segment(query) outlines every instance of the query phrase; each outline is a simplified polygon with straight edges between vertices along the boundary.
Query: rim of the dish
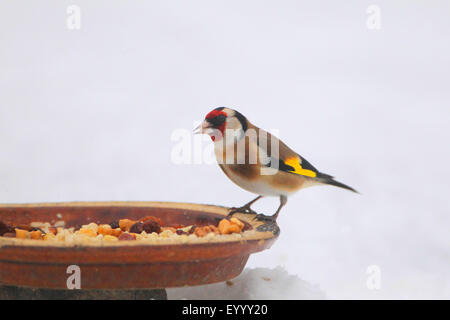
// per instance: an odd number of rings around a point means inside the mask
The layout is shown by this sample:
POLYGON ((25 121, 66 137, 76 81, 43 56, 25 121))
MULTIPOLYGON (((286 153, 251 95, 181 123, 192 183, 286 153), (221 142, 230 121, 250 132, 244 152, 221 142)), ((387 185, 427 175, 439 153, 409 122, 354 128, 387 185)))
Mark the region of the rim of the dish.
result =
MULTIPOLYGON (((253 214, 234 213, 233 216, 251 225, 252 229, 243 232, 239 234, 221 235, 212 238, 198 237, 195 241, 181 242, 175 242, 168 240, 161 239, 156 242, 152 242, 144 240, 112 242, 88 242, 81 244, 70 244, 63 241, 48 241, 0 237, 0 247, 12 246, 43 247, 69 248, 92 247, 96 248, 142 246, 149 247, 172 246, 198 245, 256 241, 261 241, 261 244, 268 240, 276 238, 279 233, 279 229, 276 223, 269 223, 257 220, 253 214)), ((223 206, 204 204, 177 202, 122 201, 100 202, 56 202, 48 203, 0 204, 0 208, 23 208, 68 207, 153 207, 197 211, 201 211, 207 214, 217 214, 226 217, 229 209, 223 206)))

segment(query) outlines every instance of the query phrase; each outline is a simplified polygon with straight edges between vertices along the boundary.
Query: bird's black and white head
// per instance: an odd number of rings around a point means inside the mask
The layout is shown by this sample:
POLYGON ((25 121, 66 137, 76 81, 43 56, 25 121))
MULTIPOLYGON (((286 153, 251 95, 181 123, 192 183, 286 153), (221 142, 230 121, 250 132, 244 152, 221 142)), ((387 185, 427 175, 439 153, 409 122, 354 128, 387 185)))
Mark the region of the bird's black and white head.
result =
POLYGON ((215 142, 219 141, 225 137, 232 135, 236 137, 243 137, 248 128, 248 121, 242 114, 235 110, 228 108, 220 107, 213 110, 207 114, 203 122, 195 129, 195 133, 205 133, 210 135, 211 139, 215 142))

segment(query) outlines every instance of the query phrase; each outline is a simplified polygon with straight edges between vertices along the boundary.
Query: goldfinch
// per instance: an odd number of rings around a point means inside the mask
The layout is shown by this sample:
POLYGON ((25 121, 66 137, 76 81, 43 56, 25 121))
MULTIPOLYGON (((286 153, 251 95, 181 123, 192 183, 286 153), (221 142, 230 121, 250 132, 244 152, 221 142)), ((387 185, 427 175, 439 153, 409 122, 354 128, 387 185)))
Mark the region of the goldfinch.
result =
POLYGON ((214 144, 214 150, 216 158, 220 167, 229 179, 242 188, 259 196, 242 207, 230 209, 230 214, 238 212, 256 214, 258 219, 272 221, 276 220, 282 208, 287 202, 287 197, 304 188, 316 185, 331 185, 357 192, 355 189, 335 180, 332 176, 320 172, 305 159, 291 149, 279 139, 249 122, 246 117, 237 111, 229 108, 219 107, 208 113, 202 123, 195 129, 195 133, 202 133, 209 134, 214 144), (275 196, 280 198, 280 205, 272 217, 258 214, 250 208, 253 203, 265 196, 275 196))

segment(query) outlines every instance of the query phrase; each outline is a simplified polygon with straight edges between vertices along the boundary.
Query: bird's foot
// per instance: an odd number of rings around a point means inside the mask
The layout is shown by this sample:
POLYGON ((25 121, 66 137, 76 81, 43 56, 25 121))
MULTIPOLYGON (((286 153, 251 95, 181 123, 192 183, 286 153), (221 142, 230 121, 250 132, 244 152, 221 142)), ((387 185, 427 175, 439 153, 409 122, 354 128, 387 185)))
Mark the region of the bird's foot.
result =
POLYGON ((235 213, 252 214, 258 215, 257 214, 257 212, 251 209, 250 206, 244 206, 242 207, 233 207, 229 208, 230 212, 229 210, 228 216, 230 216, 234 214, 235 213))
POLYGON ((267 216, 269 215, 260 214, 258 214, 253 218, 259 221, 267 222, 271 222, 275 223, 277 218, 277 216, 275 215, 267 216))

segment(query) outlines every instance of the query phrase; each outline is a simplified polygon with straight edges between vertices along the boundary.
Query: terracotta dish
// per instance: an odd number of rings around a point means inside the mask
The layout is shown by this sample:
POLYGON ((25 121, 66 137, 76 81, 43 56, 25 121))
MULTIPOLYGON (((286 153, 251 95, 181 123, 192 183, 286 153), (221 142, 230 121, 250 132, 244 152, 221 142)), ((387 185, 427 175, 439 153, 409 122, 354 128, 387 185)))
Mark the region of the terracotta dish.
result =
MULTIPOLYGON (((269 248, 279 234, 279 227, 273 223, 265 223, 255 220, 253 215, 236 213, 234 216, 243 221, 250 232, 240 238, 232 237, 228 240, 202 243, 168 244, 143 244, 136 241, 126 241, 106 246, 66 246, 44 241, 0 237, 0 285, 23 286, 41 288, 66 289, 68 276, 67 269, 70 265, 79 265, 81 272, 81 289, 110 289, 161 288, 207 284, 231 279, 241 274, 250 254, 269 248)), ((160 218, 167 225, 173 224, 194 225, 200 226, 217 223, 228 214, 227 208, 215 206, 180 203, 143 202, 86 202, 82 203, 59 203, 0 205, 0 221, 12 225, 29 224, 37 221, 54 223, 59 220, 65 221, 67 227, 76 227, 92 222, 100 224, 123 218, 134 219, 150 215, 160 218)))

